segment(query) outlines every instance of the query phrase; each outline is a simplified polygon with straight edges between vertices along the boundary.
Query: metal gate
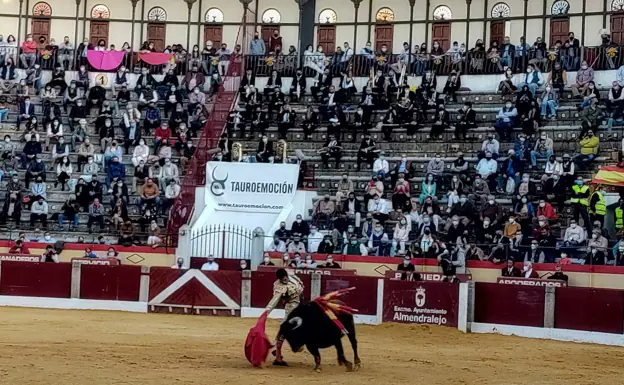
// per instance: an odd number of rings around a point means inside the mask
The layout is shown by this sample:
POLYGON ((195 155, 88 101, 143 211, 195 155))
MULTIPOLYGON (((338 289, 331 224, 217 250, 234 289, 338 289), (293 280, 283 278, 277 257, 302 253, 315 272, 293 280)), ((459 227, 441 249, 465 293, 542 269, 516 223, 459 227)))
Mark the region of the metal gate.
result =
POLYGON ((199 229, 193 230, 191 234, 191 256, 200 257, 207 257, 211 255, 217 258, 246 259, 251 258, 252 248, 253 232, 245 228, 232 225, 210 225, 199 229))

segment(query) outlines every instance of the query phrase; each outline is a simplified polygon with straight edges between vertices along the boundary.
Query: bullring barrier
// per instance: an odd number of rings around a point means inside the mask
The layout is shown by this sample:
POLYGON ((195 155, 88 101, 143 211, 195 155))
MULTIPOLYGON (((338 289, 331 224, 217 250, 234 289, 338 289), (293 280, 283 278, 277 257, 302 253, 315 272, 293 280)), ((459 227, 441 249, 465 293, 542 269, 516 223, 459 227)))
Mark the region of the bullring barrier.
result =
MULTIPOLYGON (((513 285, 500 283, 464 282, 457 284, 428 281, 402 281, 386 278, 360 276, 321 269, 312 271, 295 270, 305 284, 304 301, 347 286, 357 288, 345 297, 345 302, 359 310, 355 322, 366 324, 393 322, 413 324, 431 324, 457 328, 464 332, 513 334, 523 336, 624 346, 624 291, 619 290, 554 286, 513 285)), ((12 306, 71 309, 118 310, 123 311, 254 317, 262 313, 271 296, 274 279, 274 271, 203 271, 195 269, 183 270, 161 267, 85 264, 83 260, 70 263, 53 263, 0 261, 0 306, 12 306)), ((281 318, 284 311, 278 309, 271 314, 272 318, 281 318)))

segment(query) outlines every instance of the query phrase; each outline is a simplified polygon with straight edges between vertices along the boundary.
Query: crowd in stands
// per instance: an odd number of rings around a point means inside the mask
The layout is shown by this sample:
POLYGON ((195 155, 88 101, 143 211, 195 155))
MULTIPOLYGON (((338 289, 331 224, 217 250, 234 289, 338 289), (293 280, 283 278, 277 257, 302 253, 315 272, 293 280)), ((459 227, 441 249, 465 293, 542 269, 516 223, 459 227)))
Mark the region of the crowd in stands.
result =
MULTIPOLYGON (((273 68, 262 93, 257 87, 255 70, 249 67, 241 80, 239 109, 232 111, 215 160, 230 161, 233 132, 241 140, 260 138, 256 155, 246 154, 242 160, 252 162, 274 162, 277 156, 275 143, 267 138, 267 130, 276 126, 279 139, 286 139, 295 128, 302 128, 307 140, 322 126, 326 127, 327 139, 317 151, 326 170, 340 169, 344 172, 333 197, 325 193, 315 204, 309 224, 300 215, 292 225, 282 223, 268 249, 300 264, 309 253, 420 257, 437 258, 444 269, 454 272, 469 260, 487 260, 499 263, 510 260, 527 262, 522 276, 533 276, 531 263, 555 262, 600 265, 624 265, 624 243, 619 247, 619 234, 623 227, 624 199, 615 211, 615 228, 605 228, 605 186, 591 187, 581 174, 593 169, 601 144, 597 132, 606 122, 609 141, 613 125, 624 125, 623 107, 624 66, 619 69, 610 90, 599 90, 594 80, 595 73, 589 62, 572 55, 580 46, 572 33, 569 40, 560 45, 560 56, 526 61, 521 69, 501 63, 502 78, 497 89, 502 105, 492 122, 478 122, 471 101, 457 104, 457 93, 461 87, 462 66, 454 67, 445 84, 438 85, 436 69, 425 66, 419 87, 409 87, 406 77, 400 77, 402 63, 396 66, 377 60, 373 64, 374 76, 363 89, 356 89, 349 60, 315 69, 314 79, 305 78, 305 68, 298 68, 291 73, 273 68), (430 142, 442 141, 444 132, 452 132, 459 143, 480 126, 492 127, 478 152, 467 156, 477 158, 476 164, 466 159, 461 151, 451 160, 449 154, 435 154, 422 172, 401 152, 391 154, 399 161, 389 161, 369 132, 378 128, 385 143, 394 140, 393 129, 406 129, 408 141, 426 127, 430 128, 430 142), (543 127, 557 122, 560 105, 572 99, 581 124, 575 152, 555 152, 553 139, 543 127), (346 166, 341 164, 344 153, 343 140, 350 134, 351 142, 362 136, 354 171, 369 170, 373 173, 362 194, 358 192, 346 166), (573 85, 568 87, 567 70, 577 71, 573 85), (503 152, 499 141, 513 144, 510 150, 503 152), (292 77, 289 90, 284 87, 282 78, 292 77), (420 184, 417 193, 411 186, 420 184), (308 104, 302 114, 301 104, 308 104), (338 65, 338 76, 332 66, 338 65), (500 202, 511 201, 510 207, 500 202)), ((498 51, 504 56, 514 45, 504 45, 498 51)), ((346 55, 352 51, 345 42, 346 55)), ((535 45, 546 48, 539 39, 535 45)))
MULTIPOLYGON (((180 179, 195 150, 193 142, 209 118, 208 105, 211 95, 219 86, 219 73, 224 73, 223 63, 206 68, 201 62, 193 63, 181 82, 176 74, 176 65, 162 68, 162 81, 155 81, 153 68, 138 69, 137 85, 131 86, 129 71, 123 62, 115 72, 110 90, 106 89, 101 80, 91 81, 88 64, 83 60, 87 49, 107 49, 103 46, 93 47, 85 41, 75 52, 67 36, 59 46, 54 45, 52 56, 35 55, 36 45, 30 34, 22 46, 19 61, 24 71, 17 71, 15 59, 6 48, 16 43, 12 35, 5 41, 0 36, 0 123, 5 134, 0 163, 0 178, 6 180, 1 224, 18 228, 49 229, 49 221, 54 221, 56 230, 79 230, 80 217, 88 217, 86 227, 89 233, 96 230, 116 235, 120 245, 145 244, 159 246, 165 242, 164 226, 169 210, 180 193, 180 179), (48 195, 67 190, 66 201, 54 211, 48 195), (80 60, 75 75, 65 74, 75 57, 80 60), (51 81, 43 83, 43 69, 52 69, 51 81), (137 205, 138 218, 128 207, 137 205), (23 221, 22 212, 28 212, 29 220, 23 221)), ((148 50, 154 47, 147 43, 148 50)))

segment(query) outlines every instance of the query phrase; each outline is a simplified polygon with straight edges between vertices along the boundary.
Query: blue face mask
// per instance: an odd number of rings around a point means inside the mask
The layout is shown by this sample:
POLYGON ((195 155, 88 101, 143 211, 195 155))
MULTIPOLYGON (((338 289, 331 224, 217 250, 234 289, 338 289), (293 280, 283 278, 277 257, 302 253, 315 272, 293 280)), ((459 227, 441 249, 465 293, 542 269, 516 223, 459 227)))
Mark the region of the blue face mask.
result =
POLYGON ((583 185, 583 181, 576 181, 576 184, 580 186, 583 185))

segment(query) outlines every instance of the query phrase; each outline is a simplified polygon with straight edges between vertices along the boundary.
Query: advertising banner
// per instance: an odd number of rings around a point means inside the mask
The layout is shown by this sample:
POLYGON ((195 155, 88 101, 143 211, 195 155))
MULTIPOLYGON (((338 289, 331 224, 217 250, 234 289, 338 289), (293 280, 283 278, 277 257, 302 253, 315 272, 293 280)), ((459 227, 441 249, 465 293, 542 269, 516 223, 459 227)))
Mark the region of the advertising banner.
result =
POLYGON ((383 317, 383 322, 393 322, 419 324, 430 324, 457 327, 458 321, 459 285, 450 283, 416 282, 386 280, 384 288, 383 317))
POLYGON ((296 193, 299 170, 299 166, 292 164, 237 163, 223 162, 208 162, 206 177, 206 201, 214 203, 215 210, 266 213, 276 214, 282 211, 293 199, 296 193))
POLYGON ((550 287, 567 287, 567 282, 562 280, 538 279, 529 278, 507 277, 498 277, 496 282, 500 284, 517 285, 527 286, 550 287))

